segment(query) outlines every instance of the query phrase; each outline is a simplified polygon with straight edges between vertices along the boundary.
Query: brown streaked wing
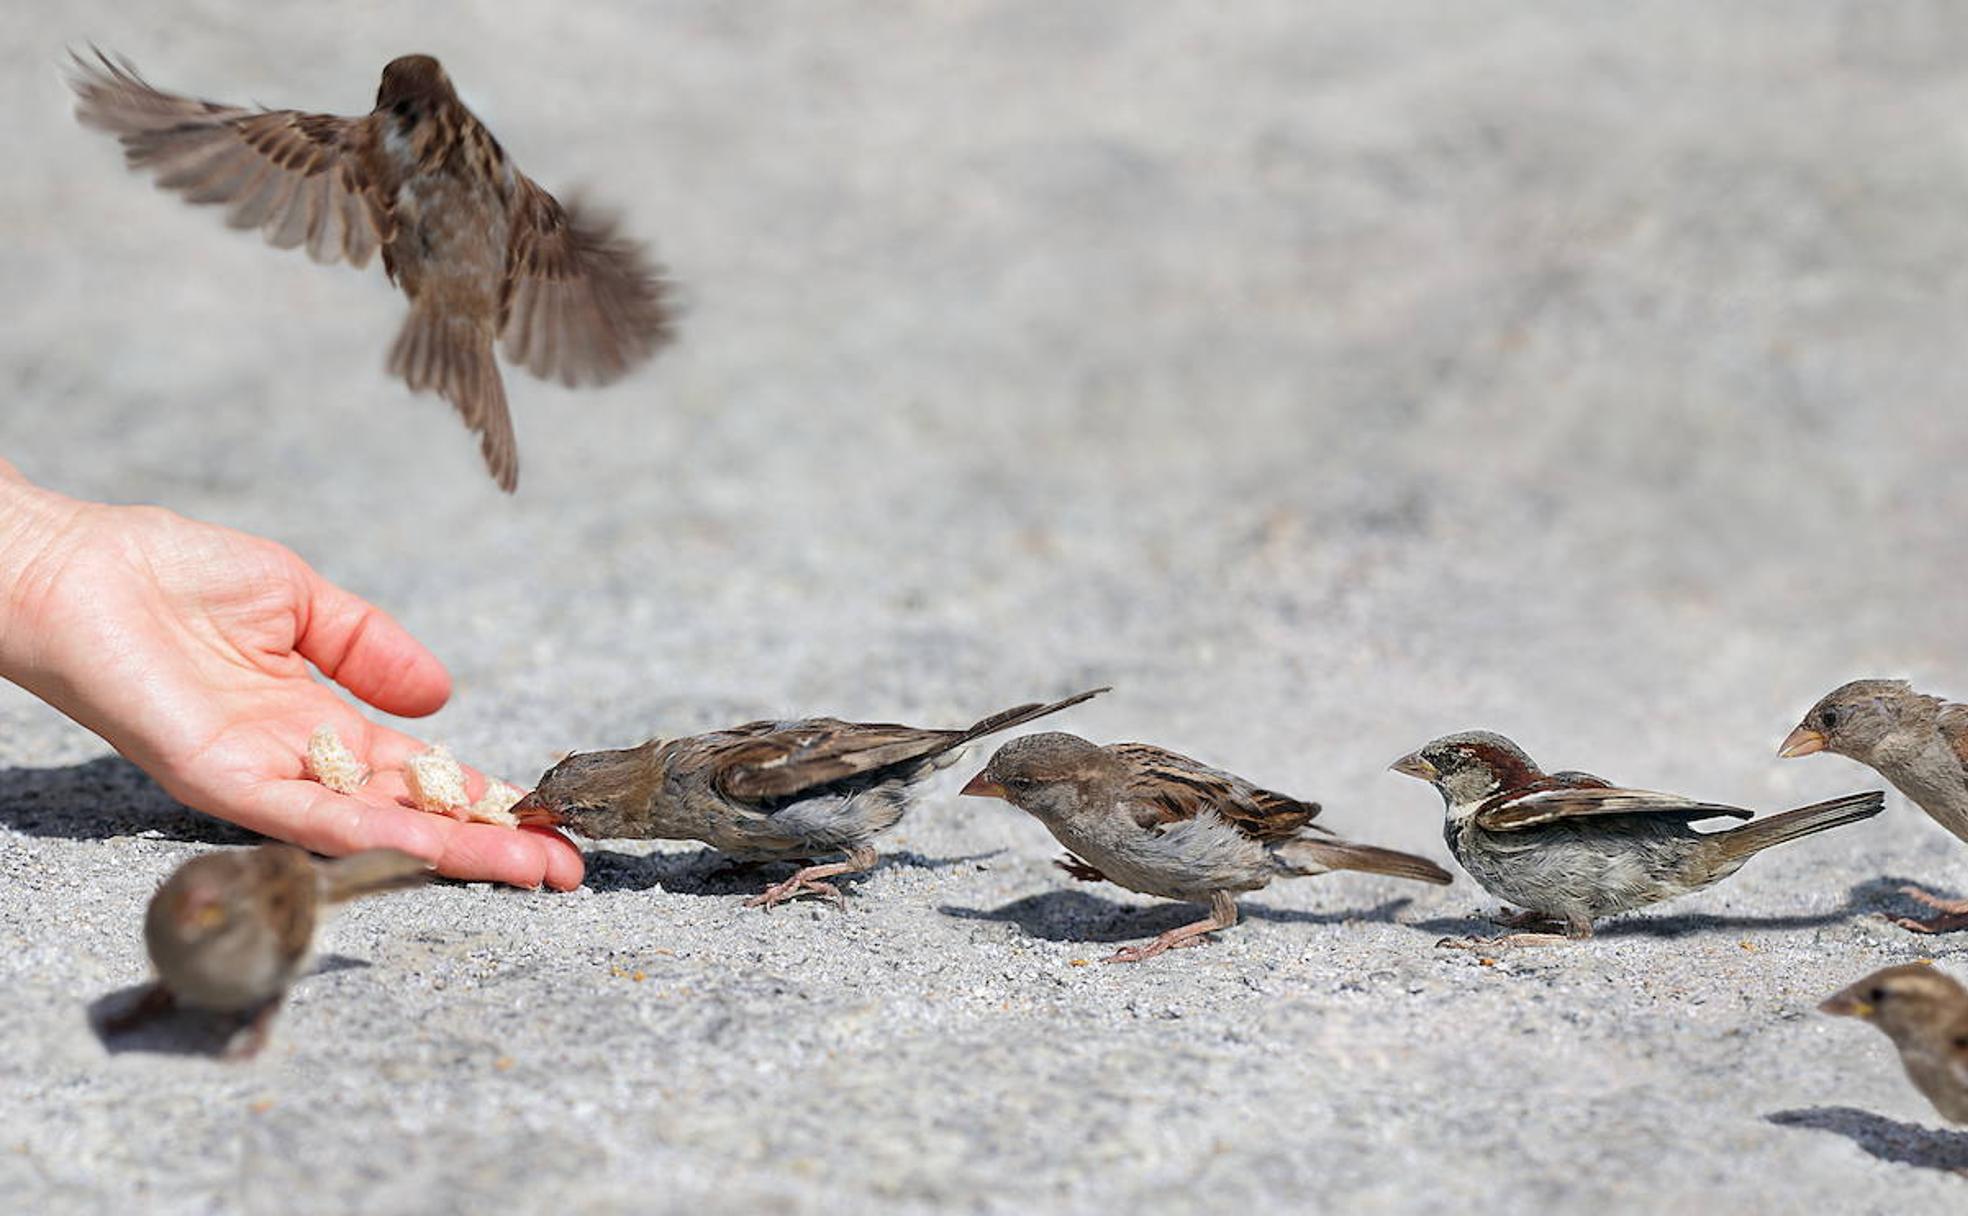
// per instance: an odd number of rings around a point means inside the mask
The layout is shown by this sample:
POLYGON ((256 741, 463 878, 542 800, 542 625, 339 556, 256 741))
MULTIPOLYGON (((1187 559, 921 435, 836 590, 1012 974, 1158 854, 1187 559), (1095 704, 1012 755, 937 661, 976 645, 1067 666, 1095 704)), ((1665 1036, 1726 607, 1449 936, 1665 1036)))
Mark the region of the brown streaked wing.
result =
POLYGON ((1206 810, 1212 811, 1246 835, 1261 842, 1287 838, 1312 825, 1320 806, 1261 788, 1233 775, 1208 767, 1188 757, 1148 744, 1125 743, 1110 745, 1106 750, 1126 763, 1128 775, 1121 794, 1138 825, 1149 829, 1194 818, 1206 810))
POLYGON ((393 231, 393 220, 368 182, 365 149, 374 134, 364 120, 286 110, 254 110, 167 93, 148 84, 127 61, 113 61, 98 50, 96 64, 75 56, 71 84, 80 99, 76 113, 82 122, 119 136, 130 166, 154 172, 161 187, 180 192, 192 203, 224 205, 230 226, 261 230, 271 244, 284 249, 304 244, 313 260, 326 263, 341 258, 361 268, 393 231))
POLYGON ((1567 819, 1626 814, 1655 815, 1677 818, 1689 823, 1720 817, 1751 819, 1752 811, 1724 804, 1699 802, 1677 795, 1641 790, 1566 785, 1529 791, 1509 791, 1489 800, 1474 816, 1475 825, 1491 831, 1521 830, 1567 819))
POLYGON ((498 327, 507 357, 542 379, 556 379, 568 386, 611 383, 651 356, 673 336, 673 317, 661 269, 647 259, 640 245, 618 234, 614 220, 594 214, 576 201, 564 205, 524 175, 515 172, 506 274, 501 290, 498 327))
POLYGON ((314 860, 303 850, 288 845, 267 845, 256 848, 248 858, 251 886, 265 895, 264 908, 283 958, 295 959, 306 953, 312 941, 316 924, 320 885, 314 860))
POLYGON ((1964 777, 1968 777, 1968 705, 1957 703, 1946 703, 1940 709, 1937 719, 1939 729, 1963 768, 1964 777))
POLYGON ((893 724, 855 724, 827 717, 786 723, 750 723, 725 733, 746 736, 717 746, 713 762, 715 786, 727 796, 744 802, 788 797, 897 764, 931 757, 962 741, 962 732, 922 729, 893 724))

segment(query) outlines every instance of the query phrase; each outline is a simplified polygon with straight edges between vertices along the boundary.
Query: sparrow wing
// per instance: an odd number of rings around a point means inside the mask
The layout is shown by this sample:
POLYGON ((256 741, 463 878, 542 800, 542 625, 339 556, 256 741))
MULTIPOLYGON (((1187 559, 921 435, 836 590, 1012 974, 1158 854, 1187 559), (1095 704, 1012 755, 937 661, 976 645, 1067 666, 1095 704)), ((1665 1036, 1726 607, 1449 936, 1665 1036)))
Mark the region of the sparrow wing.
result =
POLYGON ((567 386, 610 383, 649 357, 673 337, 673 316, 661 270, 646 259, 641 246, 619 235, 611 218, 595 215, 577 201, 565 205, 522 174, 517 174, 510 209, 509 246, 499 305, 499 330, 507 358, 543 379, 558 379, 567 386))
POLYGON ((754 722, 722 733, 733 737, 717 746, 711 761, 714 785, 726 796, 746 803, 789 798, 896 765, 925 760, 956 745, 963 732, 926 730, 893 724, 856 724, 829 717, 788 722, 754 722))
POLYGON ((302 849, 284 845, 266 845, 245 854, 251 876, 250 888, 259 894, 263 911, 283 958, 298 959, 307 953, 312 942, 321 894, 321 885, 314 859, 302 849))
POLYGON ((1523 830, 1566 819, 1614 815, 1648 814, 1676 818, 1689 823, 1720 817, 1751 819, 1753 812, 1728 805, 1693 801, 1683 796, 1642 790, 1568 784, 1504 792, 1482 806, 1473 818, 1478 827, 1493 831, 1523 830))
POLYGON ((94 64, 76 55, 70 82, 79 99, 76 116, 85 124, 115 134, 124 146, 128 165, 156 173, 159 186, 181 192, 191 203, 224 205, 231 227, 260 230, 279 249, 305 245, 311 258, 324 264, 341 258, 361 268, 394 231, 394 221, 375 196, 364 166, 372 129, 362 120, 287 110, 248 109, 163 92, 148 84, 127 61, 113 61, 98 50, 94 64))
POLYGON ((1956 703, 1946 703, 1940 709, 1937 720, 1939 728, 1964 771, 1968 775, 1968 705, 1956 703))
POLYGON ((1312 824, 1321 807, 1262 788, 1234 775, 1206 766, 1188 757, 1146 743, 1112 744, 1107 750, 1127 763, 1120 797, 1137 823, 1147 830, 1195 818, 1209 810, 1253 840, 1270 841, 1289 838, 1312 824))

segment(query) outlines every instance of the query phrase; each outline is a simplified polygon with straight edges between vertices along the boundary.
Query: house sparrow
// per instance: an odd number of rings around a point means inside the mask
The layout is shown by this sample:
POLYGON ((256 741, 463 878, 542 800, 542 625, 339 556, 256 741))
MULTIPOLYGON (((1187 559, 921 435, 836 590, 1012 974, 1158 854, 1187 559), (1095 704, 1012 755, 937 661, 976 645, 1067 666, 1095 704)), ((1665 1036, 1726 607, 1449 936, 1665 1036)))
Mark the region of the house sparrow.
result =
POLYGON ((1351 870, 1447 884, 1452 876, 1425 858, 1342 840, 1313 822, 1321 806, 1260 788, 1243 779, 1158 747, 1133 742, 1099 746, 1073 735, 1051 731, 1007 742, 962 790, 963 795, 1000 798, 1038 818, 1072 854, 1060 867, 1081 881, 1105 880, 1144 894, 1210 905, 1210 917, 1165 932, 1146 945, 1121 949, 1103 962, 1135 963, 1168 950, 1198 944, 1208 933, 1233 926, 1239 917, 1235 894, 1262 888, 1275 878, 1351 870))
POLYGON ((508 359, 569 386, 609 383, 644 361, 672 336, 667 288, 638 246, 616 234, 612 221, 556 199, 516 169, 497 141, 460 100, 436 58, 406 55, 385 66, 373 112, 356 118, 240 107, 169 94, 150 86, 127 61, 113 61, 98 50, 95 64, 75 56, 72 80, 81 122, 119 136, 131 167, 155 171, 161 187, 182 191, 189 202, 224 205, 231 227, 260 229, 276 248, 303 245, 318 263, 343 259, 360 269, 380 247, 386 274, 411 299, 411 312, 390 353, 388 368, 417 392, 434 388, 480 437, 486 465, 502 490, 517 485, 517 449, 493 345, 502 341, 508 359))
POLYGON ((931 730, 897 725, 851 723, 831 718, 754 722, 721 731, 667 741, 653 739, 635 748, 572 754, 549 769, 533 791, 512 808, 521 824, 562 826, 590 839, 685 839, 702 841, 742 862, 804 861, 798 872, 747 901, 746 906, 772 906, 806 892, 845 901, 831 877, 869 870, 878 859, 870 841, 900 820, 921 780, 960 758, 961 750, 980 737, 1007 730, 1081 703, 1104 691, 1103 687, 1049 704, 1026 704, 993 715, 964 730, 931 730), (815 866, 812 857, 844 851, 846 860, 815 866))
POLYGON ((1910 964, 1881 969, 1838 992, 1818 1006, 1823 1013, 1860 1018, 1878 1027, 1893 1043, 1912 1082, 1947 1120, 1968 1124, 1968 989, 1930 965, 1910 964))
MULTIPOLYGON (((1828 751, 1870 766, 1955 836, 1968 842, 1968 706, 1915 692, 1906 681, 1864 679, 1850 682, 1823 697, 1780 745, 1779 757, 1792 758, 1828 751)), ((1943 913, 1926 921, 1898 917, 1896 924, 1920 932, 1944 932, 1968 927, 1968 900, 1948 900, 1911 886, 1903 892, 1943 913)))
MULTIPOLYGON (((1751 811, 1657 792, 1617 788, 1587 773, 1546 774, 1510 740, 1489 732, 1474 731, 1442 737, 1394 763, 1392 770, 1433 783, 1446 805, 1445 839, 1458 861, 1486 890, 1527 910, 1509 922, 1513 928, 1556 921, 1571 940, 1590 937, 1594 920, 1699 890, 1733 874, 1753 855, 1776 844, 1871 817, 1883 808, 1879 792, 1856 794, 1767 817, 1720 833, 1696 833, 1690 824, 1719 817, 1751 819, 1751 811)), ((1514 934, 1502 940, 1524 945, 1565 940, 1549 933, 1514 934)))
POLYGON ((328 907, 360 896, 423 884, 430 868, 423 860, 395 850, 369 850, 336 860, 319 861, 300 849, 281 843, 205 854, 185 862, 154 894, 145 917, 145 942, 158 977, 131 1010, 110 1022, 110 1031, 122 1031, 178 1005, 246 1019, 246 1035, 227 1054, 249 1058, 260 1049, 287 990, 309 962, 318 919, 328 907))

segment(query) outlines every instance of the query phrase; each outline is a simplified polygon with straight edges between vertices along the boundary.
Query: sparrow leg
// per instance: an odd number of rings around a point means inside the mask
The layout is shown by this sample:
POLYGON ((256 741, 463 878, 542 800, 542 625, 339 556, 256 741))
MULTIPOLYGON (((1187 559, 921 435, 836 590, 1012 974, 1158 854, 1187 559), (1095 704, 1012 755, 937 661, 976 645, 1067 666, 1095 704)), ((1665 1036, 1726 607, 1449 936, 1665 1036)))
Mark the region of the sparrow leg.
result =
POLYGON ((225 1048, 222 1058, 235 1061, 249 1060, 255 1057, 264 1047, 269 1038, 271 1026, 285 999, 283 994, 266 1001, 254 1012, 225 1048))
POLYGON ((844 861, 823 865, 803 867, 792 876, 746 901, 745 907, 771 907, 802 894, 818 894, 832 899, 841 907, 845 908, 845 895, 837 886, 824 880, 839 875, 868 871, 877 863, 878 856, 874 850, 866 846, 856 846, 847 850, 844 861))
POLYGON ((1169 950, 1199 945, 1204 942, 1206 934, 1236 925, 1239 913, 1234 897, 1227 891, 1218 890, 1211 894, 1211 917, 1165 932, 1144 946, 1123 948, 1101 961, 1105 963, 1136 963, 1169 950))
POLYGON ((1499 919, 1508 928, 1540 925, 1547 926, 1547 931, 1515 932, 1492 938, 1443 938, 1436 943, 1437 947, 1478 951, 1491 948, 1504 949, 1519 947, 1557 945, 1592 938, 1591 919, 1578 914, 1567 914, 1563 919, 1564 933, 1548 931, 1556 927, 1559 919, 1526 912, 1499 919))
POLYGON ((1946 933, 1968 928, 1968 899, 1948 899, 1934 895, 1917 887, 1901 887, 1899 892, 1944 914, 1925 920, 1902 917, 1893 918, 1896 925, 1918 933, 1946 933))
POLYGON ((159 982, 154 982, 125 1009, 105 1019, 102 1024, 103 1031, 110 1035, 121 1035, 175 1009, 175 998, 169 989, 159 982))

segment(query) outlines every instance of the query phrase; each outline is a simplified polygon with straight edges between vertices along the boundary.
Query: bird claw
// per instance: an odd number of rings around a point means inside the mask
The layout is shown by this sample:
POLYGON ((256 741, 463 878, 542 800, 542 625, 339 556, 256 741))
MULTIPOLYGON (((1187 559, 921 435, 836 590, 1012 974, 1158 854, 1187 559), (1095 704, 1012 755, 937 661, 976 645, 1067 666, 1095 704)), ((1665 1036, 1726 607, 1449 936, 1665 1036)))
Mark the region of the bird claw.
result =
POLYGON ((1968 927, 1968 912, 1957 912, 1925 920, 1906 917, 1893 917, 1892 923, 1911 932, 1926 934, 1937 934, 1955 932, 1968 927))
POLYGON ((846 907, 846 897, 840 888, 831 882, 795 875, 794 877, 773 885, 745 902, 745 907, 762 907, 769 911, 772 907, 804 894, 815 894, 831 900, 844 911, 846 907))
POLYGON ((1927 906, 1951 915, 1961 915, 1968 914, 1968 899, 1950 899, 1934 895, 1918 887, 1909 885, 1898 888, 1899 893, 1927 906))

